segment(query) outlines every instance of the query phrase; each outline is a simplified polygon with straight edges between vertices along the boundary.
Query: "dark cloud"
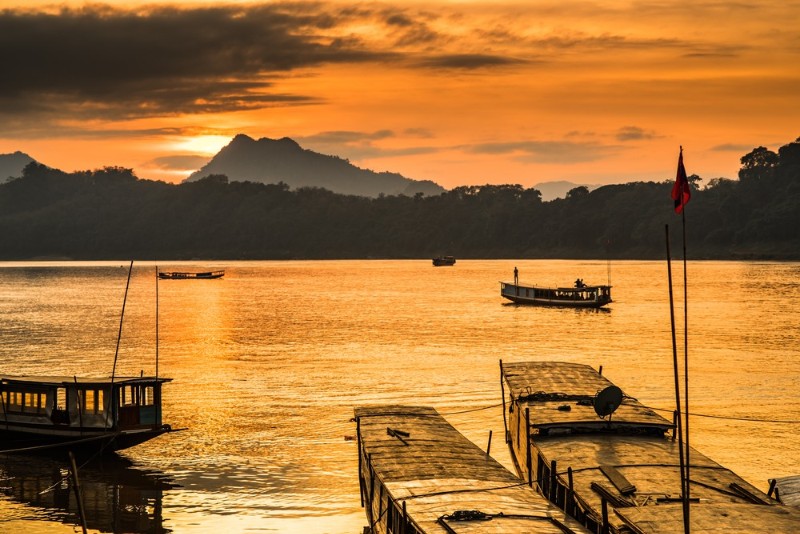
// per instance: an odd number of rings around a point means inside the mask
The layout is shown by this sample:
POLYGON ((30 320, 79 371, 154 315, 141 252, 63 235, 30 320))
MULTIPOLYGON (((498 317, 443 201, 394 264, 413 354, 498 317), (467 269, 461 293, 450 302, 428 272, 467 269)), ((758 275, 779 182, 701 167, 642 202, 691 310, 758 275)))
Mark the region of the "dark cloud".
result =
POLYGON ((306 104, 315 101, 311 96, 273 92, 271 85, 276 76, 291 70, 331 63, 388 60, 395 52, 369 51, 357 37, 326 34, 335 23, 336 15, 309 3, 186 9, 159 7, 141 11, 125 11, 102 7, 63 10, 56 15, 40 12, 13 10, 0 11, 0 63, 3 67, 3 81, 0 85, 0 112, 6 115, 59 113, 66 116, 116 118, 156 116, 167 114, 242 110, 269 106, 306 104))

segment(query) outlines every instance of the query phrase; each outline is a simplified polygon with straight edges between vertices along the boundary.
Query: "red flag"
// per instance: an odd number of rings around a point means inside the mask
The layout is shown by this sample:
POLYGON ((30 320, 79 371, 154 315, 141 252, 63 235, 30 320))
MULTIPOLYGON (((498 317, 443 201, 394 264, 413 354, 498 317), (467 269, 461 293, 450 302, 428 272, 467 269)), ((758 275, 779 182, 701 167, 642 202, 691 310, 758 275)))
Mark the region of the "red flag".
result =
POLYGON ((690 199, 691 195, 686 173, 683 162, 682 153, 682 146, 679 156, 676 180, 671 193, 671 197, 674 201, 674 208, 676 213, 680 214, 690 199))

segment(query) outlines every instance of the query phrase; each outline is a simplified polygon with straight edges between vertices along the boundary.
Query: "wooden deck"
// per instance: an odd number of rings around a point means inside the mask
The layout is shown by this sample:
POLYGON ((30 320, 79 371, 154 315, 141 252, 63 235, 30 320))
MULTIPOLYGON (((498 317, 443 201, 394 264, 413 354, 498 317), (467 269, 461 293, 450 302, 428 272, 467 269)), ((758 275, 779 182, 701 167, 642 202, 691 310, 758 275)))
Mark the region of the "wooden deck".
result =
POLYGON ((405 406, 369 406, 355 409, 359 455, 359 476, 362 504, 365 508, 370 533, 497 533, 518 532, 541 533, 588 533, 581 525, 570 519, 478 447, 463 436, 432 408, 405 406))
MULTIPOLYGON (((507 436, 514 461, 520 476, 533 482, 551 501, 594 531, 655 533, 660 532, 683 532, 679 446, 668 433, 672 423, 634 399, 624 396, 620 408, 609 417, 599 418, 592 404, 595 394, 612 384, 589 366, 563 362, 501 363, 504 383, 507 387, 511 405, 507 407, 507 436)), ((800 532, 800 513, 775 501, 734 473, 694 449, 690 449, 690 525, 693 532, 800 532)))

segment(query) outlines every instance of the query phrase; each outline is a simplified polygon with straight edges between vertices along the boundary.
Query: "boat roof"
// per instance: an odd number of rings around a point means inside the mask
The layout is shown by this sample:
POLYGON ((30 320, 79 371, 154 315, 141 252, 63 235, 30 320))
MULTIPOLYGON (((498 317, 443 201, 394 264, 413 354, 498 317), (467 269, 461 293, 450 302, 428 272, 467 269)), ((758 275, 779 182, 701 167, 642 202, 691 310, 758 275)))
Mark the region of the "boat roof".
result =
POLYGON ((63 376, 20 376, 0 375, 0 383, 5 384, 15 384, 57 386, 64 385, 73 385, 76 383, 80 385, 98 385, 103 386, 112 384, 126 384, 163 383, 173 381, 169 378, 148 376, 126 377, 122 377, 118 376, 113 378, 109 377, 85 377, 63 376))
MULTIPOLYGON (((690 532, 720 533, 725 532, 750 532, 791 533, 796 532, 800 523, 800 512, 787 506, 764 506, 730 502, 732 503, 716 503, 712 506, 690 505, 690 532)), ((637 534, 684 534, 682 505, 678 503, 668 505, 622 508, 614 509, 620 518, 637 534)))
POLYGON ((527 362, 507 363, 502 364, 502 372, 512 397, 521 407, 529 409, 531 427, 539 430, 564 429, 592 431, 626 427, 651 428, 665 431, 673 428, 673 423, 633 398, 623 394, 622 403, 608 419, 600 418, 595 411, 593 401, 598 393, 613 384, 589 365, 566 362, 527 362))
POLYGON ((800 475, 791 475, 774 479, 776 495, 781 502, 787 505, 800 506, 800 475))
POLYGON ((528 286, 511 282, 506 282, 500 281, 500 283, 508 286, 531 289, 555 291, 572 291, 576 292, 599 289, 611 289, 611 285, 598 284, 592 285, 588 284, 581 287, 580 288, 572 286, 566 287, 557 287, 535 286, 528 286))
POLYGON ((529 532, 534 533, 584 533, 588 531, 549 503, 476 445, 467 439, 431 407, 387 405, 355 408, 355 415, 358 422, 359 440, 375 474, 399 506, 405 505, 408 516, 422 532, 479 533, 529 532), (470 513, 480 512, 491 515, 491 521, 474 520, 458 521, 455 512, 470 513))

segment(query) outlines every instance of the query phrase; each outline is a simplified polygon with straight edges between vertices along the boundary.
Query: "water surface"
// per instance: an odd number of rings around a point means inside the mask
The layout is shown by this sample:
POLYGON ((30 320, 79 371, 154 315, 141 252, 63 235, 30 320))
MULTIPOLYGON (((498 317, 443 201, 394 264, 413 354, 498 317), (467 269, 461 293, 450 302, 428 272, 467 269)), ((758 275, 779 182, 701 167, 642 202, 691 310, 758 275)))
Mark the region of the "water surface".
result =
MULTIPOLYGON (((136 262, 127 299, 116 372, 122 374, 155 373, 156 352, 160 374, 175 379, 164 389, 164 421, 186 429, 121 453, 123 464, 90 471, 94 483, 99 519, 90 526, 92 531, 187 532, 359 532, 366 522, 359 498, 353 406, 376 402, 434 405, 461 432, 484 448, 493 431, 492 454, 510 468, 512 464, 500 439, 503 427, 498 361, 563 360, 590 364, 643 403, 667 411, 675 405, 666 263, 662 262, 459 260, 454 267, 432 267, 430 260, 387 261, 181 262, 160 265, 161 270, 227 270, 221 280, 156 280, 153 262, 136 262), (602 311, 536 308, 506 304, 499 296, 499 281, 510 281, 517 266, 521 284, 564 285, 582 277, 587 283, 612 283, 615 302, 602 311), (156 491, 146 483, 120 483, 120 468, 129 479, 158 482, 156 491)), ((692 445, 765 491, 770 477, 800 473, 800 393, 795 384, 800 371, 799 263, 735 262, 689 262, 688 273, 690 411, 703 415, 690 419, 692 445)), ((0 263, 0 372, 10 374, 110 375, 114 360, 128 265, 120 262, 64 263, 5 263, 0 263)), ((57 479, 58 465, 0 465, 0 531, 73 532, 75 507, 47 489, 57 479), (31 479, 41 488, 31 494, 31 479)), ((679 359, 683 362, 682 265, 674 263, 679 359)))

